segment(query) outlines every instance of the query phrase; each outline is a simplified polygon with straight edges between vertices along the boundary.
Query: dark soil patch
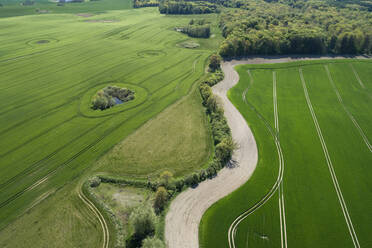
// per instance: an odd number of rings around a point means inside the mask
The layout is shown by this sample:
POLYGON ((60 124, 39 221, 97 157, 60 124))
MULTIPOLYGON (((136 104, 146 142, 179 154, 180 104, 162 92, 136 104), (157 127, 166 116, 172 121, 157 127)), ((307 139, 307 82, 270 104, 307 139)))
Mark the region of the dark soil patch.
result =
POLYGON ((40 40, 35 43, 39 44, 45 44, 51 42, 48 40, 40 40))

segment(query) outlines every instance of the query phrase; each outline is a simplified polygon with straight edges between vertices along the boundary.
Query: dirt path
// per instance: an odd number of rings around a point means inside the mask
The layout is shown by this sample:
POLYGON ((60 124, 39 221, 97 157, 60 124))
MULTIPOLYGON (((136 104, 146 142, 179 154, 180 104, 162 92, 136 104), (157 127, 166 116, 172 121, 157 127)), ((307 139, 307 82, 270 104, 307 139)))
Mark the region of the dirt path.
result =
MULTIPOLYGON (((245 60, 234 60, 223 63, 222 68, 225 74, 225 79, 217 85, 213 87, 213 93, 221 98, 227 120, 232 132, 232 136, 240 148, 233 154, 233 159, 237 162, 237 166, 233 168, 225 168, 221 170, 216 178, 202 182, 199 186, 194 189, 190 188, 176 197, 171 204, 169 211, 166 217, 165 230, 165 240, 169 248, 199 248, 198 232, 199 224, 203 214, 213 203, 232 192, 248 180, 256 167, 258 156, 256 143, 252 133, 246 122, 239 112, 228 99, 226 95, 227 91, 237 83, 239 79, 238 73, 233 68, 235 65, 244 64, 282 63, 298 60, 333 59, 343 59, 348 57, 337 56, 333 57, 323 57, 315 56, 307 57, 303 56, 279 57, 265 56, 267 57, 252 57, 245 60)), ((365 58, 363 57, 352 57, 355 58, 365 58)))
POLYGON ((84 194, 80 189, 78 192, 78 196, 83 202, 94 214, 98 219, 100 223, 102 229, 103 235, 103 242, 102 247, 104 248, 108 248, 109 246, 109 232, 107 224, 104 217, 103 216, 100 212, 95 206, 84 194))
POLYGON ((258 156, 256 144, 252 133, 244 119, 239 112, 228 99, 226 95, 227 91, 238 82, 239 77, 237 73, 233 68, 234 62, 226 62, 222 67, 225 74, 225 79, 213 88, 214 95, 220 96, 228 123, 232 131, 232 135, 234 139, 239 145, 239 149, 234 153, 233 158, 238 164, 233 168, 225 168, 221 170, 216 178, 202 182, 199 186, 194 189, 189 189, 179 195, 172 203, 169 211, 166 217, 166 224, 165 231, 166 241, 169 248, 195 248, 199 246, 198 233, 199 223, 204 212, 215 202, 233 191, 246 182, 252 174, 256 166, 258 156))

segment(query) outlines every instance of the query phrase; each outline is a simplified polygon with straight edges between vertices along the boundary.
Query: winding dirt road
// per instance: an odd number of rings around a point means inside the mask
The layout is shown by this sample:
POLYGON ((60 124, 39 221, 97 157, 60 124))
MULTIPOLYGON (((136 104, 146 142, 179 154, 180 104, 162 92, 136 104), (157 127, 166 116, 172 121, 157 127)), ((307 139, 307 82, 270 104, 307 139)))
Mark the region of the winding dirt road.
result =
MULTIPOLYGON (((256 167, 258 157, 257 146, 252 133, 246 122, 239 112, 228 99, 226 95, 228 90, 238 82, 239 78, 238 74, 233 67, 239 64, 252 64, 275 63, 291 62, 297 60, 332 59, 343 59, 348 57, 337 56, 331 57, 306 56, 274 57, 266 56, 268 57, 254 57, 243 60, 234 60, 222 63, 222 70, 224 71, 225 77, 222 82, 213 87, 213 93, 221 98, 228 123, 232 131, 232 135, 239 148, 233 155, 233 160, 236 161, 236 166, 232 168, 225 168, 221 170, 216 178, 202 182, 197 188, 193 189, 190 188, 176 197, 171 204, 170 208, 166 217, 165 230, 165 238, 168 248, 199 248, 198 232, 199 224, 203 214, 213 203, 232 192, 248 180, 256 167)), ((355 58, 366 58, 364 57, 352 57, 355 58)))
POLYGON ((194 248, 199 247, 198 232, 199 223, 204 212, 215 202, 233 191, 246 182, 252 174, 256 166, 258 157, 257 147, 253 135, 246 122, 239 112, 228 99, 226 95, 227 91, 238 82, 239 76, 233 68, 237 61, 223 63, 222 68, 225 74, 225 79, 220 83, 213 87, 213 93, 220 97, 228 123, 232 131, 232 135, 239 148, 233 155, 233 159, 237 163, 231 168, 223 168, 214 179, 205 181, 201 183, 194 189, 190 188, 178 196, 172 203, 166 218, 165 234, 167 244, 169 248, 194 248))

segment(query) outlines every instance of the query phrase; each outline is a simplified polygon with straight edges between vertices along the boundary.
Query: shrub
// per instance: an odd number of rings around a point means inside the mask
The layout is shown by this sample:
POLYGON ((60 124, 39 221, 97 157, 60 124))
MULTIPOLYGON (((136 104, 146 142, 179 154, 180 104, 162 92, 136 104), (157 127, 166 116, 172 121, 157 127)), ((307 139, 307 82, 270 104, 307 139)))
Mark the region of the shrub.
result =
POLYGON ((89 182, 90 187, 98 187, 100 185, 101 181, 102 180, 98 177, 94 177, 90 179, 89 182))
POLYGON ((209 67, 212 72, 216 71, 216 70, 220 69, 221 57, 219 55, 213 54, 210 58, 209 67))
POLYGON ((135 209, 131 214, 129 220, 131 226, 133 230, 132 240, 136 241, 134 242, 139 244, 143 241, 142 240, 149 236, 153 236, 155 232, 155 227, 156 217, 154 212, 152 208, 148 206, 145 206, 141 208, 140 207, 135 209))
POLYGON ((165 206, 168 199, 168 194, 165 188, 161 186, 161 187, 158 188, 155 195, 154 207, 155 211, 157 214, 161 213, 164 209, 165 206))
POLYGON ((126 102, 134 99, 134 91, 124 88, 120 88, 116 86, 108 86, 103 89, 97 92, 95 96, 93 97, 92 102, 92 107, 95 111, 97 109, 104 110, 113 106, 117 104, 114 98, 118 99, 122 102, 126 102))
POLYGON ((160 184, 167 188, 168 188, 173 176, 173 174, 172 173, 168 171, 165 171, 161 173, 160 178, 160 184))
POLYGON ((142 248, 165 248, 165 247, 164 243, 160 240, 154 237, 150 237, 152 238, 146 238, 144 241, 143 239, 142 248))
POLYGON ((199 181, 199 177, 198 174, 194 173, 195 174, 190 175, 186 178, 185 183, 189 186, 194 186, 198 185, 199 181))
POLYGON ((175 186, 177 190, 178 191, 182 191, 183 188, 185 183, 183 179, 179 179, 181 180, 177 180, 175 183, 175 186))
POLYGON ((224 138, 216 147, 216 158, 223 163, 225 163, 229 161, 231 159, 232 155, 233 152, 236 147, 236 146, 231 137, 226 137, 228 138, 224 138))

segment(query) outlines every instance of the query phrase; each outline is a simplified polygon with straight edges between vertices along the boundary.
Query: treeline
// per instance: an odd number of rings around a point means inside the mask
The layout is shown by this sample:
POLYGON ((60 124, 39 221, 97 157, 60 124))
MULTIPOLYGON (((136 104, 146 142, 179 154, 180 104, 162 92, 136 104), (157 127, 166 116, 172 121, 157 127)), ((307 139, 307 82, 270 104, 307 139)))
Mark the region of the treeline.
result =
POLYGON ((355 10, 351 8, 338 8, 327 5, 327 2, 302 1, 300 0, 296 1, 296 8, 284 3, 289 1, 274 2, 268 3, 262 0, 256 1, 247 1, 243 3, 240 2, 240 9, 236 10, 225 9, 224 13, 221 16, 220 25, 224 37, 226 38, 220 47, 219 54, 224 57, 234 57, 261 54, 323 54, 327 53, 334 54, 372 54, 372 32, 370 20, 372 19, 372 13, 367 11, 355 10))
POLYGON ((191 37, 198 38, 209 38, 210 36, 210 25, 205 22, 205 19, 197 20, 192 19, 189 23, 189 25, 180 29, 181 32, 186 34, 191 37))
POLYGON ((192 1, 194 2, 184 1, 164 0, 159 2, 159 9, 160 13, 165 14, 203 14, 219 12, 219 9, 218 9, 216 4, 211 3, 204 1, 192 1))
POLYGON ((152 0, 134 0, 133 2, 133 6, 134 8, 151 7, 155 7, 159 6, 159 2, 155 0, 154 1, 152 0))

